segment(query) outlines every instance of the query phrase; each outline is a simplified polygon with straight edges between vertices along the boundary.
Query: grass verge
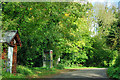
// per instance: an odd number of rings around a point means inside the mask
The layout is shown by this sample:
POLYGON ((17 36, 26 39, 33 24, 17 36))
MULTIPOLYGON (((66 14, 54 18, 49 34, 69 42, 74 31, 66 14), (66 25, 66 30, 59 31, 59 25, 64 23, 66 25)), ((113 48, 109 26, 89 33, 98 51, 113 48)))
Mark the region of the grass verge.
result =
POLYGON ((100 67, 65 67, 64 69, 62 65, 61 67, 61 65, 54 68, 49 69, 51 68, 41 67, 33 67, 31 68, 20 65, 17 66, 17 71, 16 75, 8 73, 9 72, 5 72, 3 69, 2 76, 4 78, 51 78, 53 76, 57 75, 61 73, 72 71, 76 71, 74 70, 79 69, 94 68, 102 68, 100 67))
POLYGON ((81 69, 92 68, 107 68, 105 67, 65 67, 65 69, 81 69))
POLYGON ((16 75, 12 74, 8 73, 10 72, 5 72, 3 69, 2 76, 4 78, 43 78, 44 77, 45 78, 50 75, 55 74, 59 72, 60 72, 60 70, 55 68, 49 69, 51 68, 41 67, 34 67, 30 68, 23 66, 19 65, 18 67, 17 65, 17 71, 16 75))

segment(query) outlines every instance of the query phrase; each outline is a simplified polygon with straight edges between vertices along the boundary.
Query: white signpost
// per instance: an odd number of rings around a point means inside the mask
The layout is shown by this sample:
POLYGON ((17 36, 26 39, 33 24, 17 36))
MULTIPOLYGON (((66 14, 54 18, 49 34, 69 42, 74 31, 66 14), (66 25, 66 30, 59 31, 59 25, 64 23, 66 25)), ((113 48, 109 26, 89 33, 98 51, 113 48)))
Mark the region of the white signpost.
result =
POLYGON ((54 67, 53 66, 53 50, 50 50, 50 54, 49 52, 50 58, 50 68, 54 67))
POLYGON ((43 67, 47 67, 52 68, 53 66, 53 50, 48 50, 50 51, 45 51, 43 54, 43 67))
POLYGON ((9 63, 8 61, 10 68, 10 73, 12 73, 12 66, 13 54, 13 47, 8 47, 8 55, 9 63))

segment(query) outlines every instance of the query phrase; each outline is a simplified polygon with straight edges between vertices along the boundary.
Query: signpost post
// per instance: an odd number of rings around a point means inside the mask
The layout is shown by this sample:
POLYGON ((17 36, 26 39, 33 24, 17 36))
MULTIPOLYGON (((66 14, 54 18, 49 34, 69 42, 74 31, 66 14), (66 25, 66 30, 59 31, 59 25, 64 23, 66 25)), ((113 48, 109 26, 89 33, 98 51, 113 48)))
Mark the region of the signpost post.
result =
POLYGON ((50 68, 54 67, 53 66, 53 50, 50 50, 50 68))
POLYGON ((43 67, 46 67, 46 57, 44 51, 43 54, 43 67))
POLYGON ((43 56, 43 67, 47 67, 52 68, 53 66, 53 50, 48 50, 50 51, 44 51, 43 56))

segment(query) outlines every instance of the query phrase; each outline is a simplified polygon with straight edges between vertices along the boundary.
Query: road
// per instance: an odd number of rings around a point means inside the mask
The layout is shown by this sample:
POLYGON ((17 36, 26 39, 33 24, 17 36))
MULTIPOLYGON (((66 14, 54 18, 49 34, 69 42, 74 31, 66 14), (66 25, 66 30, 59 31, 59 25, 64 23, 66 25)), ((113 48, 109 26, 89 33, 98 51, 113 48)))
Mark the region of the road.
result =
POLYGON ((107 68, 91 68, 87 69, 75 69, 77 70, 70 72, 66 72, 55 76, 52 78, 79 78, 80 80, 84 79, 85 80, 111 80, 109 79, 108 78, 106 72, 107 68))

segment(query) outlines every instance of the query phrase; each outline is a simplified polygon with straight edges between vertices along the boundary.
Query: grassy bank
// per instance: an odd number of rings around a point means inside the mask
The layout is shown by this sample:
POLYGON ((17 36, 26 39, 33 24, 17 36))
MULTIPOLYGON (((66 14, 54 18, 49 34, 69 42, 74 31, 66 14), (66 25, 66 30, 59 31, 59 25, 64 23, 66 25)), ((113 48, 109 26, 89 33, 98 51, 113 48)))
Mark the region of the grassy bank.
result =
POLYGON ((62 72, 74 71, 74 69, 79 69, 94 68, 103 68, 101 67, 64 67, 61 65, 56 66, 55 68, 51 68, 50 70, 50 68, 42 67, 33 67, 31 68, 20 65, 18 66, 17 67, 17 71, 16 75, 8 73, 8 72, 3 71, 2 76, 4 78, 49 78, 58 74, 62 72))
POLYGON ((65 69, 83 69, 86 68, 84 69, 89 68, 108 68, 106 67, 65 67, 65 69))
POLYGON ((36 67, 30 68, 23 66, 19 65, 18 67, 17 65, 17 71, 16 75, 14 75, 4 71, 2 73, 2 77, 5 78, 39 78, 46 77, 50 75, 55 74, 60 72, 60 69, 52 68, 52 69, 44 67, 36 67))

